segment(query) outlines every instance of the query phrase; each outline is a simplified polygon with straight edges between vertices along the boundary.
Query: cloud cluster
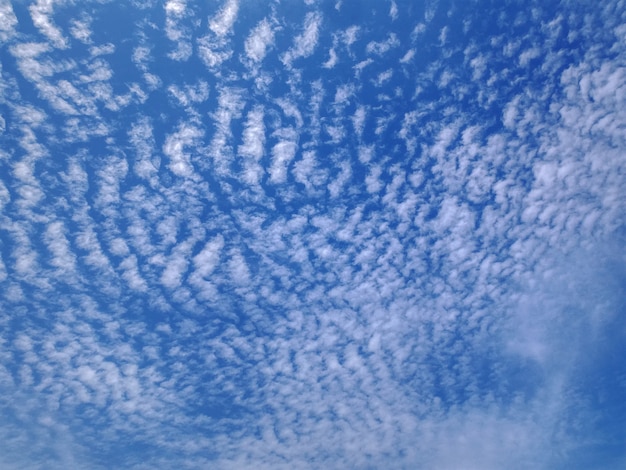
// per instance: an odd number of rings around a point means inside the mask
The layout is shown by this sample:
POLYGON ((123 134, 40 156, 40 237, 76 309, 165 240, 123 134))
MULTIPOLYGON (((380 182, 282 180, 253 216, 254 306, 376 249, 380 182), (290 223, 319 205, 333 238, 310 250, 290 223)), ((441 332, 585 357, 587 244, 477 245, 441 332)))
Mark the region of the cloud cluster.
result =
POLYGON ((0 46, 5 52, 0 73, 0 411, 0 465, 4 468, 589 468, 616 468, 623 464, 625 370, 618 358, 624 354, 624 239, 626 188, 625 18, 616 0, 597 4, 470 7, 439 2, 418 6, 396 0, 360 9, 311 1, 300 7, 273 2, 268 11, 229 0, 218 6, 183 0, 162 3, 135 1, 125 6, 91 1, 84 11, 64 2, 30 2, 27 7, 0 1, 0 46))

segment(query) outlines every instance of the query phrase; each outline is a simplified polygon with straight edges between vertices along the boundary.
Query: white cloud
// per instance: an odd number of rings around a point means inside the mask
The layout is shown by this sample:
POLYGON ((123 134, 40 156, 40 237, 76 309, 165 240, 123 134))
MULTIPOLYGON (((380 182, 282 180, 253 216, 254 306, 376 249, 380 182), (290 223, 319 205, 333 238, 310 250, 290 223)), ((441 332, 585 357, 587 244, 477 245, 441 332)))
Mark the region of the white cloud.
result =
POLYGON ((143 77, 146 82, 147 83, 150 90, 153 91, 161 86, 162 83, 159 77, 153 74, 149 73, 144 73, 143 77))
POLYGON ((191 253, 196 240, 192 238, 182 242, 178 242, 172 251, 172 253, 165 262, 165 268, 161 275, 161 283, 165 286, 171 289, 177 288, 181 285, 183 275, 187 272, 191 253))
MULTIPOLYGON (((0 467, 98 468, 100 458, 127 468, 310 468, 312 462, 323 468, 529 468, 576 467, 568 456, 586 454, 589 442, 606 440, 600 425, 587 434, 585 423, 599 423, 613 413, 597 410, 594 392, 602 393, 606 410, 624 388, 603 372, 617 367, 602 355, 620 357, 623 270, 624 174, 624 108, 623 29, 609 9, 580 6, 556 18, 539 8, 516 18, 510 9, 460 17, 464 6, 445 12, 453 23, 475 32, 491 17, 495 29, 474 37, 446 33, 444 50, 437 46, 441 25, 420 25, 411 33, 394 1, 359 14, 395 35, 372 37, 372 31, 321 21, 321 13, 289 12, 276 2, 267 14, 226 0, 208 21, 196 13, 210 8, 182 0, 165 2, 165 19, 146 15, 153 1, 134 0, 126 7, 146 19, 125 25, 130 33, 122 44, 114 35, 102 42, 102 15, 121 11, 114 2, 95 3, 76 21, 53 22, 59 3, 43 12, 68 48, 28 41, 50 28, 32 32, 14 22, 7 31, 16 68, 4 67, 1 94, 6 122, 0 159, 1 252, 0 257, 0 390, 6 399, 1 405, 0 438, 5 445, 0 467), (156 46, 173 38, 174 55, 192 53, 199 32, 198 56, 174 65, 156 46), (233 34, 240 12, 254 28, 247 37, 233 34), (297 69, 275 69, 266 58, 271 50, 297 69), (303 24, 295 39, 282 37, 289 24, 303 24), (447 60, 454 49, 466 59, 447 60), (244 66, 228 60, 235 53, 244 66)), ((436 20, 437 2, 427 2, 425 20, 436 20)))
POLYGON ((333 199, 339 196, 348 182, 349 182, 352 175, 352 170, 349 163, 346 161, 340 162, 340 171, 335 180, 334 180, 328 185, 328 189, 330 194, 333 199))
POLYGON ((263 156, 265 152, 265 136, 264 111, 261 106, 257 106, 248 113, 243 135, 243 142, 238 148, 238 154, 245 159, 242 164, 243 168, 243 178, 246 183, 253 185, 259 185, 264 170, 258 162, 263 156))
POLYGON ((209 96, 209 87, 207 82, 203 80, 199 80, 195 85, 185 85, 182 89, 174 84, 169 86, 168 90, 171 95, 175 97, 179 104, 186 107, 192 104, 205 102, 209 96))
POLYGON ((202 137, 204 133, 199 129, 193 125, 181 124, 176 132, 167 136, 163 148, 164 154, 170 158, 170 162, 167 167, 175 174, 182 177, 191 178, 194 176, 194 168, 191 159, 191 155, 185 152, 185 147, 194 146, 198 139, 202 137))
POLYGON ((379 73, 375 80, 373 81, 376 87, 381 87, 392 78, 393 74, 393 69, 389 69, 380 73, 379 73))
POLYGON ((538 47, 534 47, 526 50, 521 53, 519 57, 519 62, 521 66, 527 66, 531 60, 536 58, 540 56, 542 50, 538 47))
POLYGON ((1 210, 10 202, 11 198, 10 194, 4 183, 0 180, 0 210, 1 210))
POLYGON ((272 147, 272 161, 271 166, 268 171, 270 175, 270 179, 274 184, 284 183, 287 178, 287 172, 289 163, 295 156, 297 149, 297 145, 295 141, 291 140, 282 140, 272 147))
POLYGON ((52 18, 54 6, 54 2, 47 0, 38 0, 37 3, 30 5, 29 9, 33 23, 40 31, 44 35, 50 40, 55 47, 63 49, 69 46, 66 39, 59 28, 53 22, 52 18))
POLYGON ((303 124, 303 119, 299 109, 297 105, 293 101, 284 98, 280 98, 275 101, 280 107, 286 117, 294 118, 296 124, 296 128, 301 128, 303 124))
POLYGON ((334 49, 330 49, 329 53, 329 57, 327 61, 323 63, 323 67, 329 69, 333 68, 338 62, 338 57, 334 49))
POLYGON ((239 8, 239 4, 238 0, 227 0, 218 13, 209 22, 209 27, 217 36, 223 36, 231 32, 233 26, 237 18, 239 8))
POLYGON ((308 192, 314 191, 314 184, 312 180, 317 169, 317 163, 315 157, 315 152, 311 151, 303 152, 303 158, 294 164, 294 174, 295 180, 304 185, 308 192))
POLYGON ((366 67, 374 63, 375 62, 371 59, 368 59, 361 61, 352 67, 355 69, 356 73, 356 77, 359 78, 360 72, 366 67))
POLYGON ((213 159, 216 171, 221 174, 228 174, 233 157, 233 151, 230 145, 230 140, 232 136, 231 127, 231 122, 235 119, 239 119, 245 103, 243 89, 224 87, 219 90, 218 107, 212 116, 216 124, 216 131, 213 136, 210 148, 210 155, 213 159))
POLYGON ((367 44, 366 49, 367 53, 382 56, 390 50, 400 45, 400 42, 397 37, 396 33, 389 33, 388 38, 383 41, 372 41, 367 44))
POLYGON ((218 73, 223 63, 232 57, 233 51, 228 37, 236 20, 239 7, 238 0, 227 0, 220 11, 209 21, 209 27, 210 33, 197 41, 199 55, 201 59, 210 70, 218 73))
POLYGON ((457 136, 458 131, 455 126, 446 126, 440 130, 435 143, 431 149, 431 153, 438 158, 442 158, 444 155, 446 150, 457 136))
POLYGON ((70 33, 74 38, 86 44, 90 44, 92 42, 91 38, 92 32, 90 28, 90 22, 87 18, 87 20, 74 20, 71 22, 70 33))
POLYGON ((399 11, 398 12, 398 7, 395 1, 393 0, 392 1, 390 7, 389 14, 390 18, 395 21, 398 17, 399 11))
POLYGON ((358 26, 354 25, 345 30, 342 34, 345 45, 349 47, 356 42, 362 29, 358 26))
POLYGON ((429 0, 425 5, 424 18, 426 22, 426 23, 430 23, 434 17, 436 13, 438 6, 438 0, 429 0))
POLYGON ((223 236, 220 235, 207 242, 199 253, 193 257, 194 270, 189 276, 189 282, 199 291, 198 295, 201 300, 211 300, 217 293, 214 284, 210 281, 210 276, 219 264, 221 256, 221 252, 225 245, 223 236))
POLYGON ((256 27, 252 30, 245 43, 245 50, 248 58, 255 63, 261 62, 265 57, 268 51, 274 45, 274 31, 270 22, 269 22, 267 18, 259 22, 256 27))
POLYGON ((134 255, 130 255, 121 262, 119 266, 122 270, 122 277, 128 284, 131 289, 144 292, 148 290, 148 285, 145 279, 141 275, 138 268, 137 257, 134 255))
POLYGON ((142 118, 129 129, 128 133, 131 143, 135 146, 136 158, 134 165, 134 171, 139 177, 150 181, 154 181, 161 161, 154 155, 155 151, 154 146, 155 144, 152 125, 148 119, 142 118))
POLYGON ((5 42, 12 37, 15 32, 15 27, 17 24, 17 19, 13 11, 11 4, 9 0, 3 0, 0 4, 0 41, 5 42))
POLYGON ((409 49, 405 54, 400 60, 400 64, 401 63, 405 64, 410 62, 414 57, 416 52, 415 49, 409 49))
POLYGON ((247 264, 244 258, 238 250, 234 250, 230 253, 229 260, 229 268, 230 274, 232 281, 236 284, 243 285, 247 285, 250 281, 250 272, 247 264))
POLYGON ((245 157, 250 157, 257 161, 264 155, 265 139, 264 112, 262 106, 257 106, 248 113, 247 117, 246 126, 243 133, 243 140, 242 145, 239 146, 238 151, 239 154, 245 157))
POLYGON ((376 165, 371 167, 368 175, 365 180, 367 191, 372 194, 378 193, 382 188, 384 184, 380 181, 380 177, 382 173, 382 170, 380 166, 376 165))
POLYGON ((66 236, 66 230, 62 221, 54 221, 47 226, 44 236, 44 239, 52 256, 51 264, 64 272, 63 280, 67 282, 72 280, 68 278, 76 268, 76 260, 66 236))
POLYGON ((305 18, 303 33, 295 37, 293 47, 283 55, 282 60, 287 67, 290 67, 293 61, 297 59, 307 57, 311 55, 317 45, 319 38, 319 31, 322 20, 321 14, 314 12, 308 12, 305 18))
POLYGON ((353 116, 352 117, 352 121, 354 129, 356 134, 359 139, 362 137, 364 129, 367 116, 367 109, 363 106, 358 106, 353 116))
POLYGON ((186 61, 191 57, 192 51, 192 46, 189 40, 190 36, 188 29, 181 23, 188 15, 188 8, 186 0, 168 0, 164 7, 166 15, 166 19, 165 32, 168 39, 175 43, 175 49, 168 54, 168 57, 177 61, 186 61))
POLYGON ((168 0, 164 7, 166 12, 166 14, 179 17, 183 15, 185 11, 186 7, 186 0, 168 0))

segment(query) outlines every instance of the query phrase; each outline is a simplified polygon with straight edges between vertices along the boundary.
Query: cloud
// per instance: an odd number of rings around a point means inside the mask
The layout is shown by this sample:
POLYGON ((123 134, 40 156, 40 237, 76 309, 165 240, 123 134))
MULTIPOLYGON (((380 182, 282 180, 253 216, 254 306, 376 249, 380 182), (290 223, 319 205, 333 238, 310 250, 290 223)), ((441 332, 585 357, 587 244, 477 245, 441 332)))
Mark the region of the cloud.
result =
POLYGON ((270 13, 228 0, 216 6, 173 0, 152 15, 151 2, 133 1, 121 11, 117 3, 92 3, 88 15, 67 4, 36 2, 27 11, 39 22, 31 29, 0 2, 1 34, 13 59, 2 66, 3 129, 0 156, 0 329, 0 438, 4 444, 0 465, 9 468, 490 468, 619 467, 623 462, 623 332, 624 115, 623 29, 617 2, 528 11, 497 6, 477 12, 460 5, 440 16, 437 1, 417 9, 393 0, 381 9, 356 11, 355 26, 324 16, 314 0, 303 10, 272 3, 270 13), (113 17, 125 38, 104 32, 113 17), (300 25, 290 38, 288 24, 300 25))
POLYGON ((372 41, 368 43, 366 47, 366 51, 368 54, 372 54, 380 56, 383 55, 393 48, 398 47, 400 43, 395 33, 389 33, 388 38, 383 41, 372 41))
POLYGON ((194 171, 191 161, 191 155, 185 152, 185 147, 194 145, 195 141, 203 136, 203 132, 199 129, 192 125, 181 124, 176 132, 167 136, 163 148, 164 154, 170 158, 170 162, 168 168, 176 175, 189 178, 193 177, 194 171))
MULTIPOLYGON (((272 147, 272 163, 268 171, 270 176, 270 180, 274 183, 284 183, 287 178, 287 172, 289 163, 295 156, 297 148, 297 144, 295 140, 284 140, 282 139, 272 147)), ((295 137, 295 133, 286 128, 286 134, 295 137)))
POLYGON ((292 62, 297 59, 307 57, 311 55, 317 45, 319 38, 319 32, 322 21, 322 16, 316 12, 308 12, 304 21, 303 33, 294 38, 294 46, 286 52, 282 57, 282 61, 287 67, 291 67, 292 62))
POLYGON ((56 48, 65 49, 68 45, 67 40, 63 35, 59 28, 54 24, 51 18, 53 11, 54 3, 46 0, 39 0, 36 4, 30 5, 29 10, 34 25, 43 35, 47 37, 56 48))
POLYGON ((238 150, 240 155, 258 160, 263 156, 265 139, 264 112, 262 106, 257 106, 248 113, 246 127, 243 133, 243 141, 238 150))
POLYGON ((379 73, 375 80, 374 79, 375 86, 380 87, 382 87, 385 83, 391 79, 393 75, 393 70, 391 69, 386 70, 386 71, 379 73))
POLYGON ((190 42, 189 31, 181 22, 189 15, 188 7, 186 0, 168 0, 164 6, 166 17, 165 28, 165 32, 168 39, 175 43, 175 50, 171 51, 167 56, 173 60, 180 61, 186 61, 191 57, 192 51, 192 46, 190 42))
POLYGON ((224 241, 223 236, 219 235, 213 239, 207 242, 204 247, 193 259, 196 270, 193 275, 199 280, 210 275, 217 265, 219 258, 219 252, 224 246, 224 241))
MULTIPOLYGON (((64 274, 66 276, 71 276, 72 272, 76 269, 76 261, 64 232, 65 232, 62 222, 56 221, 48 225, 44 235, 44 239, 52 256, 50 263, 61 270, 64 274)), ((71 281, 66 277, 65 281, 71 281)))
POLYGON ((86 18, 81 20, 73 20, 70 29, 70 35, 79 41, 89 45, 92 41, 91 37, 92 33, 90 26, 90 18, 86 18))
POLYGON ((209 21, 209 28, 218 36, 223 36, 230 32, 237 18, 239 8, 239 4, 237 0, 227 0, 224 4, 222 8, 214 18, 209 21))
POLYGON ((194 103, 201 103, 207 100, 209 93, 209 87, 206 81, 200 79, 195 86, 187 85, 182 89, 175 85, 170 85, 167 90, 175 97, 179 104, 186 107, 194 103))
POLYGON ((405 54, 400 60, 401 63, 405 64, 411 61, 415 55, 415 49, 409 49, 405 54))
POLYGON ((274 43, 274 38, 275 34, 270 21, 266 18, 257 24, 248 37, 245 42, 245 50, 247 58, 253 63, 258 63, 263 60, 274 43))
POLYGON ((0 40, 3 42, 9 41, 7 40, 12 37, 15 32, 15 28, 17 24, 17 19, 11 5, 9 1, 3 1, 0 5, 0 40))
POLYGON ((231 128, 230 127, 233 120, 240 117, 244 104, 244 95, 242 89, 228 87, 224 87, 219 90, 218 106, 213 116, 213 118, 216 124, 216 128, 211 145, 210 155, 213 159, 214 164, 217 171, 222 174, 226 174, 230 172, 230 168, 233 156, 233 151, 229 142, 232 136, 231 128))
POLYGON ((262 176, 265 171, 259 162, 265 153, 265 145, 266 139, 265 134, 264 115, 264 111, 261 106, 257 106, 248 113, 245 127, 242 138, 242 142, 237 151, 238 155, 244 158, 242 165, 243 169, 243 181, 254 186, 260 183, 262 176))
POLYGON ((352 119, 353 126, 356 133, 360 139, 363 134, 364 128, 367 115, 367 109, 363 106, 359 106, 356 110, 352 119))
POLYGON ((329 57, 327 61, 323 64, 323 67, 326 68, 330 69, 334 67, 338 62, 338 57, 334 49, 329 50, 329 57))
POLYGON ((221 65, 232 57, 233 53, 228 36, 232 33, 232 29, 237 17, 239 6, 238 0, 228 0, 213 18, 209 19, 209 34, 199 39, 197 43, 198 47, 198 51, 201 59, 209 69, 218 72, 221 65))
POLYGON ((398 11, 398 7, 395 1, 392 0, 390 7, 389 14, 390 18, 395 21, 398 17, 399 12, 398 11))

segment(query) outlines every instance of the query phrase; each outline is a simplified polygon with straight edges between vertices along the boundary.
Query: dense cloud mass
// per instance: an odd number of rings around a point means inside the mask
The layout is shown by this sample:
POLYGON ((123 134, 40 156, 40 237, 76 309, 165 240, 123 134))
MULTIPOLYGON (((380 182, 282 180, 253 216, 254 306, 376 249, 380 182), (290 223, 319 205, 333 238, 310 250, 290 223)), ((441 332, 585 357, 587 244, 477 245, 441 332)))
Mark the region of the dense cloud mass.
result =
POLYGON ((131 0, 125 2, 52 0, 0 1, 0 466, 4 469, 459 469, 626 468, 626 6, 622 0, 540 1, 253 1, 131 0))

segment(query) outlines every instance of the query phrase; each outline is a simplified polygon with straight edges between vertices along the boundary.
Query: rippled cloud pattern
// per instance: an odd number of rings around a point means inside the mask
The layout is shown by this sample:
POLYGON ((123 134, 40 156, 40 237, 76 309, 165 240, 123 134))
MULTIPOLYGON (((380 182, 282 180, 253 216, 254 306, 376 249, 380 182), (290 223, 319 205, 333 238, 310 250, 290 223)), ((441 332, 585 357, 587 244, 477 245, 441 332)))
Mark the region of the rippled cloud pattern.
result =
POLYGON ((550 469, 626 468, 626 8, 622 1, 306 1, 0 0, 0 467, 4 469, 550 469))

